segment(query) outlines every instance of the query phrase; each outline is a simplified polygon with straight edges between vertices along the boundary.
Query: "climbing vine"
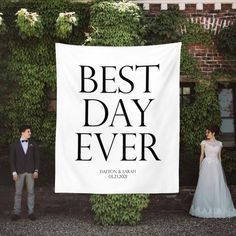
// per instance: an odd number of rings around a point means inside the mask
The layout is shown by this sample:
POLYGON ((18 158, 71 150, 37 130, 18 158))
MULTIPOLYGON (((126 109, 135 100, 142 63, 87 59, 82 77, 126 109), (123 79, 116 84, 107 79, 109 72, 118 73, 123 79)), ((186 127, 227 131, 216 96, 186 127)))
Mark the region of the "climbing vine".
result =
POLYGON ((235 41, 236 35, 236 22, 233 23, 233 24, 221 30, 220 33, 216 35, 215 40, 218 50, 224 54, 235 57, 236 53, 236 39, 235 41))
POLYGON ((166 12, 162 12, 155 17, 148 20, 148 29, 146 39, 148 44, 170 43, 180 41, 182 42, 181 63, 181 74, 187 76, 188 80, 195 83, 195 101, 191 104, 185 107, 181 108, 181 120, 180 124, 181 136, 180 134, 181 142, 181 146, 185 148, 196 149, 203 137, 205 128, 211 123, 220 124, 220 113, 217 95, 216 80, 215 78, 209 79, 205 79, 198 67, 197 62, 188 52, 187 46, 192 43, 211 44, 213 40, 213 36, 200 25, 189 22, 183 14, 174 8, 166 12))
POLYGON ((40 0, 32 2, 26 1, 18 5, 17 3, 7 3, 3 9, 5 13, 9 39, 6 43, 9 50, 8 67, 7 66, 8 77, 4 79, 5 85, 10 87, 9 90, 11 92, 4 105, 4 114, 2 118, 4 122, 3 126, 6 128, 6 132, 0 135, 3 142, 10 142, 18 136, 18 128, 21 123, 29 123, 32 127, 34 138, 40 141, 43 140, 42 144, 48 147, 54 147, 55 131, 55 111, 49 112, 48 107, 49 103, 48 94, 50 90, 55 92, 56 88, 55 46, 55 42, 65 42, 77 44, 84 43, 85 36, 84 32, 86 31, 89 19, 89 4, 75 4, 62 0, 49 0, 47 1, 40 0), (56 26, 56 20, 61 12, 69 11, 73 9, 79 15, 81 15, 81 21, 77 28, 66 38, 57 37, 56 26), (35 24, 31 24, 31 19, 39 15, 41 19, 35 18, 35 24), (14 19, 16 11, 19 20, 14 19), (40 28, 36 25, 40 22, 40 28), (21 8, 24 10, 19 10, 21 8))
POLYGON ((144 27, 142 23, 142 14, 141 10, 137 5, 130 2, 126 2, 122 1, 118 2, 107 1, 103 1, 98 4, 94 4, 91 8, 91 17, 90 26, 91 32, 86 42, 90 45, 116 46, 127 46, 142 45, 143 43, 142 35, 144 31, 144 27))

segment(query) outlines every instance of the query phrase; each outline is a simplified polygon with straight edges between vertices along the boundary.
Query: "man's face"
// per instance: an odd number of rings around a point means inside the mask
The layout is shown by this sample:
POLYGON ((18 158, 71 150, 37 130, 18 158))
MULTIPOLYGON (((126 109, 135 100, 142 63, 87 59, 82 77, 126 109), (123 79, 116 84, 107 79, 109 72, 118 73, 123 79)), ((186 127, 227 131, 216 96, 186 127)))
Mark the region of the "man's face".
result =
POLYGON ((26 129, 25 131, 21 133, 21 137, 24 139, 29 139, 31 136, 31 130, 30 129, 26 129))

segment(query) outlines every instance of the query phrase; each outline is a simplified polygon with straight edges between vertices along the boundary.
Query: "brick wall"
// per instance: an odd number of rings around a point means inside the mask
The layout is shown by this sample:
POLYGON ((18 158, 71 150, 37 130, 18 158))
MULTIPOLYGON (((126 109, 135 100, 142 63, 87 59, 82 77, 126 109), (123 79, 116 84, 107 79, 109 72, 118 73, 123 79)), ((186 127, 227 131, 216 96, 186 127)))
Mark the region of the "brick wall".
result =
MULTIPOLYGON (((185 6, 185 10, 180 11, 187 16, 186 17, 190 20, 189 21, 200 24, 206 29, 211 31, 215 34, 217 34, 221 29, 226 27, 232 24, 236 21, 236 9, 232 9, 232 4, 222 4, 220 10, 216 10, 214 4, 204 4, 202 10, 198 10, 196 4, 186 4, 185 6)), ((149 10, 144 12, 146 13, 146 14, 151 16, 158 15, 161 11, 161 4, 150 4, 149 10)), ((168 10, 171 6, 173 7, 174 6, 178 8, 178 5, 168 4, 168 10)))
POLYGON ((208 76, 214 72, 220 70, 229 71, 233 72, 232 71, 236 72, 236 59, 228 58, 219 53, 214 45, 215 44, 210 45, 194 44, 190 44, 188 47, 188 51, 197 61, 199 67, 201 71, 204 75, 208 76))
MULTIPOLYGON (((166 10, 174 6, 179 8, 182 13, 186 15, 187 19, 191 22, 201 24, 205 29, 210 31, 214 34, 220 33, 220 30, 232 24, 236 21, 236 10, 234 4, 221 4, 220 8, 214 4, 202 4, 202 10, 195 4, 187 4, 187 0, 185 6, 184 4, 184 9, 180 9, 180 4, 167 4, 166 10)), ((228 58, 218 52, 214 44, 208 46, 199 44, 191 44, 188 48, 188 52, 197 60, 199 68, 205 76, 209 76, 214 72, 219 70, 230 71, 236 72, 236 59, 228 58)), ((153 16, 160 14, 163 9, 162 4, 149 4, 149 6, 145 11, 145 7, 143 8, 146 15, 153 16)), ((184 76, 181 77, 184 82, 186 80, 184 76)), ((142 0, 138 1, 141 2, 142 0)))

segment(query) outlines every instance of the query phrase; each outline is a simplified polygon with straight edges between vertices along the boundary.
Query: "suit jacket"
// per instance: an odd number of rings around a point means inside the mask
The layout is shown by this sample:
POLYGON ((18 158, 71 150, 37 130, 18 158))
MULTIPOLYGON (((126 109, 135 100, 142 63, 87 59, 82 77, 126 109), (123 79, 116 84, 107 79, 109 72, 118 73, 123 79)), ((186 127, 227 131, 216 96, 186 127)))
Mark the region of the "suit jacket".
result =
POLYGON ((13 172, 17 172, 17 174, 21 174, 27 172, 32 174, 35 170, 39 170, 39 152, 37 144, 33 141, 29 139, 29 140, 27 152, 25 155, 22 145, 21 144, 20 138, 19 140, 12 144, 11 143, 9 158, 10 156, 10 163, 11 171, 13 172))

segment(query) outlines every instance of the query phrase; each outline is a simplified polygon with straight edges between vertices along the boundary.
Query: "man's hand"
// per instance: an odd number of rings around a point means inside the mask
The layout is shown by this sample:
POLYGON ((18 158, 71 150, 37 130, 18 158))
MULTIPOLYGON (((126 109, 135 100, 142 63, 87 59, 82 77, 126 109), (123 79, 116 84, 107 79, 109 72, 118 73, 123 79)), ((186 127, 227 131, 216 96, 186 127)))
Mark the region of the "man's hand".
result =
POLYGON ((19 180, 19 177, 16 172, 14 175, 13 173, 13 180, 15 181, 19 180))
POLYGON ((38 172, 35 171, 32 176, 33 179, 37 179, 38 177, 38 172))

